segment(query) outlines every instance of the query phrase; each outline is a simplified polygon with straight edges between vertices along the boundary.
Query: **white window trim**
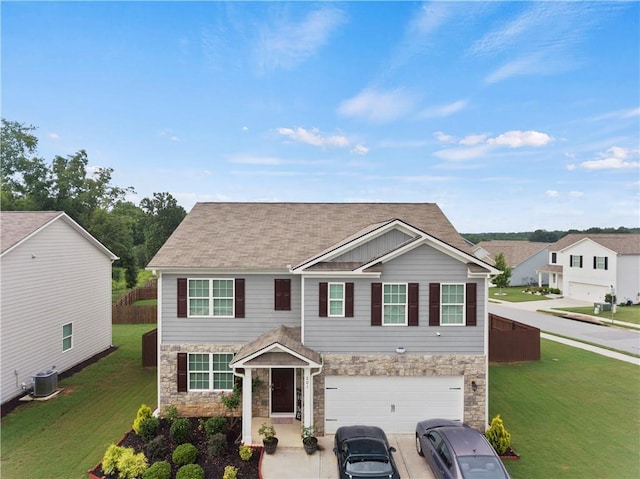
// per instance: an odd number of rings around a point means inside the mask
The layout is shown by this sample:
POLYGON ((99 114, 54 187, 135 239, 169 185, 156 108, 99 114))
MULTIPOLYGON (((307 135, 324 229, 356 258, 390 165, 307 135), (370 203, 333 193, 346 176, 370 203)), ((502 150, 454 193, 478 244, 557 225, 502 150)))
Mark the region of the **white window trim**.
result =
POLYGON ((596 256, 596 265, 595 269, 605 271, 606 269, 606 265, 607 261, 605 256, 596 256))
POLYGON ((394 282, 387 283, 382 283, 382 311, 381 318, 382 326, 389 327, 402 327, 408 325, 408 311, 409 307, 408 302, 409 293, 408 292, 408 283, 394 282), (385 308, 385 305, 400 305, 400 303, 385 303, 385 286, 389 286, 392 285, 403 285, 405 288, 404 318, 404 323, 385 323, 385 316, 384 312, 385 308))
POLYGON ((214 370, 214 355, 230 354, 232 358, 234 353, 221 351, 212 353, 202 352, 198 352, 188 353, 187 358, 187 390, 190 392, 230 392, 234 389, 213 389, 214 381, 214 373, 225 373, 233 374, 232 371, 218 371, 214 370), (209 369, 206 371, 191 371, 190 366, 190 358, 191 354, 208 355, 209 359, 209 369), (207 373, 209 376, 209 387, 205 389, 191 388, 191 373, 207 373))
POLYGON ((335 282, 330 282, 327 286, 327 316, 330 317, 340 318, 345 317, 346 288, 345 283, 335 282), (334 299, 332 300, 330 295, 331 291, 331 285, 340 285, 342 288, 342 297, 340 300, 334 299), (334 302, 341 301, 341 312, 338 314, 331 314, 331 305, 332 301, 334 302))
POLYGON ((62 352, 65 353, 72 350, 74 345, 74 339, 73 341, 74 332, 73 334, 74 327, 73 322, 71 322, 63 324, 62 329, 63 334, 62 341, 62 352), (71 325, 71 334, 68 336, 64 336, 64 329, 66 325, 71 325), (68 338, 72 339, 71 340, 71 344, 69 348, 65 349, 64 346, 64 340, 68 338))
POLYGON ((584 261, 581 261, 582 255, 570 255, 569 260, 569 266, 572 268, 581 268, 581 267, 580 263, 584 261), (574 265, 574 257, 577 261, 577 264, 574 265))
POLYGON ((235 278, 187 278, 187 317, 192 318, 235 318, 235 278), (213 289, 214 281, 231 281, 232 285, 232 294, 231 298, 217 298, 220 299, 232 299, 232 311, 231 315, 214 315, 214 302, 213 289), (191 312, 190 301, 193 299, 205 299, 201 297, 191 297, 190 281, 208 281, 208 301, 209 305, 208 308, 209 314, 205 315, 192 315, 191 312))
POLYGON ((462 327, 466 326, 466 283, 448 283, 441 283, 440 288, 440 325, 444 327, 462 327), (463 290, 463 303, 444 303, 443 298, 444 290, 443 286, 462 286, 463 290), (443 314, 444 306, 451 306, 454 305, 462 305, 462 323, 443 323, 443 314))

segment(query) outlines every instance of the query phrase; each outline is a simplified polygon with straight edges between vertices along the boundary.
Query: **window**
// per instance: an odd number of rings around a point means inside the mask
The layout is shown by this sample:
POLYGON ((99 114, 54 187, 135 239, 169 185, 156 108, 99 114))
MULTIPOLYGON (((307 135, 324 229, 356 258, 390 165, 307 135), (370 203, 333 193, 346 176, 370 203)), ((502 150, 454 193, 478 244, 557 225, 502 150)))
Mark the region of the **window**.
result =
POLYGON ((291 311, 291 279, 274 279, 274 309, 277 311, 291 311))
POLYGON ((189 390, 233 390, 233 374, 229 364, 233 357, 233 353, 190 353, 188 356, 188 378, 189 390))
POLYGON ((345 303, 345 283, 328 283, 328 317, 342 317, 345 315, 345 311, 344 307, 345 303))
POLYGON ((595 269, 607 270, 608 268, 608 258, 606 257, 602 257, 594 256, 593 267, 595 269))
POLYGON ((234 317, 234 280, 230 279, 190 279, 188 282, 188 298, 189 316, 214 317, 234 317))
POLYGON ((556 264, 557 262, 557 254, 556 252, 552 252, 551 255, 551 262, 552 264, 556 264))
POLYGON ((383 284, 383 325, 407 325, 407 284, 383 284))
POLYGON ((464 325, 465 297, 465 291, 464 284, 441 284, 441 325, 464 325))
POLYGON ((583 257, 580 255, 570 255, 570 267, 574 267, 581 268, 583 267, 583 257))
POLYGON ((73 327, 71 322, 67 324, 63 325, 62 332, 62 350, 63 352, 71 349, 73 345, 73 327))

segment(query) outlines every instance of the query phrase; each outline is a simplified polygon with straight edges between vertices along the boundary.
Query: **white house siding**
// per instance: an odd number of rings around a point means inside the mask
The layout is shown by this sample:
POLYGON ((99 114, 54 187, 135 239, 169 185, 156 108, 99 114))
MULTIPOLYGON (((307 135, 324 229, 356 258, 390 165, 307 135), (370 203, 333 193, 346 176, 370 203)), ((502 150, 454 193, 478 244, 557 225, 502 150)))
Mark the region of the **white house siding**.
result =
MULTIPOLYGON (((305 278, 305 312, 304 335, 305 345, 320 352, 347 353, 368 353, 395 354, 396 348, 403 347, 410 353, 446 354, 451 353, 484 354, 484 329, 485 325, 484 280, 467 278, 467 265, 428 246, 421 246, 383 265, 383 273, 379 279, 354 279, 354 318, 319 317, 319 281, 332 281, 332 278, 305 278), (371 282, 419 282, 419 326, 371 326, 371 282), (431 282, 448 283, 478 283, 477 308, 477 326, 429 326, 429 286, 431 282)), ((351 279, 335 278, 338 282, 351 281, 351 279)))
POLYGON ((282 325, 300 327, 300 279, 286 274, 254 274, 250 275, 188 274, 162 274, 162 343, 171 344, 198 343, 206 342, 228 344, 242 344, 252 340, 269 330, 282 325), (245 318, 177 318, 177 281, 178 277, 191 279, 208 278, 245 278, 245 318), (274 282, 276 278, 291 278, 291 311, 274 311, 274 282))
POLYGON ((0 287, 1 295, 1 339, 2 403, 21 394, 21 383, 29 383, 34 374, 54 367, 61 372, 111 347, 111 260, 63 220, 58 219, 4 255, 1 261, 0 287), (73 323, 73 348, 62 353, 62 334, 63 324, 73 323))
POLYGON ((561 255, 558 255, 558 260, 562 262, 563 270, 561 290, 569 297, 592 302, 602 302, 606 293, 610 291, 611 285, 616 285, 617 269, 616 253, 590 240, 583 240, 563 250, 561 255), (608 257, 608 270, 593 269, 593 256, 608 257), (571 267, 571 255, 584 257, 582 267, 571 267))
POLYGON ((617 273, 616 290, 617 301, 621 303, 630 300, 635 303, 640 302, 640 255, 619 255, 617 263, 618 264, 617 273))

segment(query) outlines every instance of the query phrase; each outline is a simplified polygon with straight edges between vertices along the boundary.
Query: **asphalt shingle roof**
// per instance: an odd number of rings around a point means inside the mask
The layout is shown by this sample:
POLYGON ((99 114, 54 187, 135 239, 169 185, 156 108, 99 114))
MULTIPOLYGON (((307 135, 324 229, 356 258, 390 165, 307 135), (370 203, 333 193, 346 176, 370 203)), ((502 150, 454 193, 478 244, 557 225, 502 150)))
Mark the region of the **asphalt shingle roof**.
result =
POLYGON ((487 251, 491 255, 490 264, 494 264, 495 257, 500 253, 504 254, 506 262, 510 267, 515 267, 548 247, 550 243, 510 240, 491 240, 479 242, 474 248, 474 250, 480 247, 487 251))
POLYGON ((197 203, 147 266, 153 269, 246 269, 259 270, 286 269, 288 265, 294 266, 336 245, 360 232, 369 230, 375 225, 398 219, 468 254, 472 254, 468 243, 462 238, 436 204, 432 203, 197 203))
POLYGON ((54 211, 2 211, 0 214, 0 241, 2 253, 15 245, 63 213, 54 211))
POLYGON ((555 243, 550 246, 550 251, 559 251, 586 238, 588 238, 597 243, 621 255, 635 255, 640 254, 640 234, 597 234, 573 233, 565 236, 555 243))

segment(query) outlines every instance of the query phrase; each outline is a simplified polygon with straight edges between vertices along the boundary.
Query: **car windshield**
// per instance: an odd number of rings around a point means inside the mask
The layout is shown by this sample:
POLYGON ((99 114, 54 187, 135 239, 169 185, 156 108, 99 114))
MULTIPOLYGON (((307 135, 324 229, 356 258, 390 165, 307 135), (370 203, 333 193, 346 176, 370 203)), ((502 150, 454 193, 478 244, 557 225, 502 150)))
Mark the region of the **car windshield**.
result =
POLYGON ((505 479, 507 478, 501 465, 498 458, 493 456, 459 456, 457 459, 464 479, 505 479))
POLYGON ((369 456, 365 457, 357 456, 351 456, 346 464, 345 472, 351 476, 362 477, 391 477, 393 471, 390 463, 386 457, 373 457, 369 456))

